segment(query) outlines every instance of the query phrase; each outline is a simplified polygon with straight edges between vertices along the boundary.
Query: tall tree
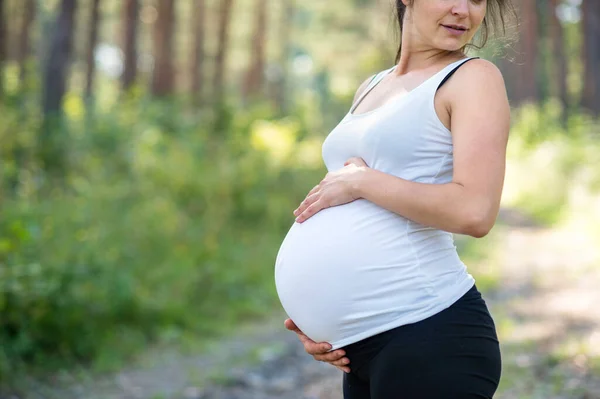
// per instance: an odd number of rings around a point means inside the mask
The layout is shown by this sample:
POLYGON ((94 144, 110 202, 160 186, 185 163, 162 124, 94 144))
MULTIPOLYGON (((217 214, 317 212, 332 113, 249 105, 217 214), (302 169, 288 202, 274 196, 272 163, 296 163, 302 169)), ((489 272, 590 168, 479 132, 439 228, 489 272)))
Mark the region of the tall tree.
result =
POLYGON ((66 84, 72 48, 74 29, 74 24, 77 2, 76 0, 61 0, 59 13, 53 27, 53 33, 50 38, 44 71, 43 81, 42 108, 44 117, 40 140, 41 162, 46 171, 55 176, 60 175, 63 171, 64 159, 61 145, 57 136, 62 130, 58 128, 58 122, 60 122, 62 101, 66 90, 66 84))
POLYGON ((597 74, 600 69, 600 1, 596 0, 583 0, 582 5, 582 24, 584 44, 583 49, 584 73, 584 80, 582 100, 582 106, 596 115, 600 115, 600 78, 597 74))
POLYGON ((226 59, 228 52, 229 23, 230 24, 233 0, 221 0, 218 18, 218 27, 217 50, 215 61, 215 69, 213 95, 216 105, 219 106, 222 104, 224 97, 224 77, 226 66, 226 59))
POLYGON ((7 20, 5 14, 5 9, 6 5, 4 0, 0 0, 0 101, 4 91, 3 83, 4 65, 6 61, 7 55, 7 38, 6 38, 8 31, 6 25, 7 20))
POLYGON ((562 105, 562 120, 563 124, 565 126, 569 104, 567 86, 567 62, 565 54, 564 34, 562 24, 557 13, 560 0, 550 0, 550 8, 549 12, 552 47, 553 56, 551 57, 554 67, 554 80, 556 83, 556 93, 562 105))
POLYGON ((289 61, 291 50, 291 41, 293 29, 293 21, 295 6, 294 0, 283 0, 279 22, 279 38, 280 42, 279 61, 279 72, 275 80, 273 87, 275 104, 280 114, 284 114, 287 112, 288 104, 286 93, 287 93, 287 84, 289 77, 289 61))
POLYGON ((250 38, 251 59, 249 67, 245 77, 243 89, 243 98, 248 99, 257 95, 263 85, 263 80, 265 64, 266 39, 267 25, 267 0, 256 0, 255 10, 254 15, 255 15, 254 32, 250 38))
POLYGON ((66 88, 66 83, 70 58, 72 51, 75 15, 77 3, 77 0, 61 0, 60 10, 53 28, 53 33, 50 39, 50 44, 45 67, 44 80, 44 90, 42 98, 44 115, 48 115, 59 112, 61 108, 61 104, 66 88))
POLYGON ((173 53, 173 35, 175 18, 174 7, 174 0, 158 0, 158 17, 154 29, 154 66, 151 89, 154 96, 164 96, 172 93, 174 84, 173 53))
POLYGON ((19 67, 19 79, 22 88, 27 77, 27 62, 31 55, 31 28, 35 19, 36 9, 36 4, 35 0, 24 0, 23 5, 23 13, 20 27, 17 60, 19 67))
POLYGON ((123 12, 122 21, 124 64, 124 68, 122 76, 122 84, 123 90, 128 90, 135 81, 137 72, 137 36, 138 20, 139 0, 123 0, 123 12))
POLYGON ((192 56, 190 64, 190 69, 192 97, 197 106, 201 104, 203 100, 202 96, 204 71, 205 49, 205 23, 206 7, 205 0, 196 0, 194 4, 194 8, 192 13, 193 17, 192 25, 193 35, 193 51, 191 52, 192 56))
POLYGON ((89 27, 89 32, 88 41, 86 49, 86 59, 87 63, 86 68, 86 78, 85 97, 89 100, 92 96, 95 66, 94 53, 97 43, 98 37, 98 28, 100 15, 99 8, 100 0, 92 0, 92 4, 89 27))
POLYGON ((522 18, 519 41, 519 45, 522 65, 519 72, 519 85, 518 102, 537 101, 539 98, 537 83, 537 77, 539 57, 538 48, 538 19, 536 7, 536 1, 530 0, 521 0, 520 7, 522 18))

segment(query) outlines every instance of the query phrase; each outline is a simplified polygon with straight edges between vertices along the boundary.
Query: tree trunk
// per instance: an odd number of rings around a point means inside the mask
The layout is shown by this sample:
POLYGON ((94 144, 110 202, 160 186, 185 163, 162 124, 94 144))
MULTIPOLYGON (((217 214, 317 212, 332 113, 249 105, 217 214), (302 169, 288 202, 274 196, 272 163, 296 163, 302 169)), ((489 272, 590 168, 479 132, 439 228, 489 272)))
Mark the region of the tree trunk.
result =
POLYGON ((66 84, 72 47, 74 28, 74 18, 77 4, 77 0, 62 0, 59 13, 55 22, 49 45, 43 79, 42 108, 44 118, 41 135, 40 146, 41 152, 40 156, 43 167, 50 175, 58 176, 64 172, 64 160, 62 146, 58 136, 62 133, 60 126, 62 100, 66 90, 66 84))
POLYGON ((560 0, 550 0, 550 25, 552 44, 553 60, 555 60, 554 67, 554 79, 557 84, 556 93, 562 105, 562 109, 561 118, 564 127, 567 121, 569 105, 567 86, 567 63, 565 53, 563 28, 560 20, 557 15, 557 9, 560 3, 560 0))
POLYGON ((218 34, 217 51, 215 59, 215 69, 213 95, 217 108, 222 105, 224 97, 224 76, 226 68, 226 59, 228 51, 228 44, 229 27, 233 2, 233 0, 220 0, 221 6, 219 10, 218 23, 218 34))
POLYGON ((537 47, 538 45, 538 21, 536 9, 536 2, 532 0, 522 0, 520 4, 522 19, 520 33, 520 40, 519 45, 522 56, 522 65, 519 72, 519 102, 534 102, 539 99, 539 95, 536 84, 537 80, 538 62, 539 56, 537 47))
POLYGON ((86 78, 85 97, 89 100, 92 96, 95 67, 94 53, 97 43, 98 36, 99 14, 99 6, 100 0, 93 0, 90 18, 89 33, 88 42, 86 50, 86 59, 87 63, 86 68, 86 78))
POLYGON ((172 93, 174 80, 173 71, 173 49, 174 11, 174 0, 159 0, 158 5, 158 16, 154 31, 154 67, 151 90, 154 96, 164 96, 172 93))
POLYGON ((274 101, 280 115, 284 115, 288 109, 287 83, 289 79, 289 60, 291 49, 291 42, 293 27, 293 20, 295 5, 294 0, 284 0, 282 5, 279 26, 280 47, 279 62, 279 72, 276 77, 273 85, 274 91, 274 101))
POLYGON ((258 95, 263 85, 263 79, 265 64, 266 38, 267 24, 267 0, 256 0, 256 3, 254 15, 256 16, 254 32, 250 39, 251 61, 245 78, 243 90, 243 98, 247 100, 258 95))
POLYGON ((600 67, 600 1, 596 0, 584 0, 582 4, 582 23, 584 43, 583 50, 584 70, 584 80, 582 98, 582 106, 597 116, 600 115, 600 78, 596 75, 600 67))
POLYGON ((534 0, 536 9, 536 41, 535 48, 537 60, 536 59, 537 68, 535 72, 536 81, 536 87, 535 91, 536 97, 536 102, 543 103, 551 96, 552 85, 548 83, 552 81, 551 63, 553 63, 551 32, 549 26, 551 18, 550 13, 550 0, 534 0))
POLYGON ((123 0, 123 14, 122 18, 123 30, 123 42, 124 64, 124 68, 122 76, 122 87, 124 91, 127 91, 134 83, 136 79, 137 67, 137 38, 138 16, 139 4, 138 0, 123 0))
POLYGON ((54 25, 54 31, 50 42, 44 77, 43 110, 44 115, 49 115, 53 113, 59 113, 61 106, 61 102, 65 92, 68 69, 72 48, 74 25, 74 19, 77 2, 76 0, 62 0, 61 5, 60 12, 54 25))
POLYGON ((19 74, 20 86, 23 87, 27 78, 27 63, 31 55, 31 47, 30 36, 31 28, 35 18, 36 10, 36 5, 35 0, 24 0, 22 23, 20 27, 17 61, 19 66, 19 74))
POLYGON ((192 31, 193 29, 193 44, 192 59, 190 65, 191 86, 193 102, 197 105, 201 105, 203 101, 202 90, 203 90, 204 64, 205 57, 204 56, 205 51, 204 47, 205 41, 205 23, 206 7, 205 0, 196 0, 193 12, 192 31))
POLYGON ((505 53, 499 58, 497 62, 504 78, 508 97, 511 105, 517 105, 519 101, 518 76, 519 71, 516 65, 515 56, 515 52, 511 47, 505 49, 505 53))
POLYGON ((0 102, 2 101, 2 97, 4 93, 4 89, 3 85, 4 79, 3 80, 4 72, 4 66, 6 61, 7 55, 7 37, 8 31, 6 25, 7 19, 5 15, 5 11, 6 5, 4 0, 0 0, 0 102))

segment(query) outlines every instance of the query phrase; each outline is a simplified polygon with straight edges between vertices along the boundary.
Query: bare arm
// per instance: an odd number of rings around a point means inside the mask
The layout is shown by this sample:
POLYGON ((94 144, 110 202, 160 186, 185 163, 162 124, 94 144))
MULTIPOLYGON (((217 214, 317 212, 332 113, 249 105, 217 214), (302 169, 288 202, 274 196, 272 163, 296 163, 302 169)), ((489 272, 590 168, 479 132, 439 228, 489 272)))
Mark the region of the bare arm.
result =
POLYGON ((493 64, 483 60, 473 60, 457 71, 452 83, 461 88, 453 91, 449 102, 454 151, 454 173, 452 182, 445 184, 428 184, 409 181, 368 168, 363 168, 362 178, 356 179, 353 189, 355 197, 363 198, 414 221, 448 231, 478 237, 484 236, 491 230, 498 214, 505 172, 505 159, 510 119, 510 110, 503 79, 500 72, 493 64))

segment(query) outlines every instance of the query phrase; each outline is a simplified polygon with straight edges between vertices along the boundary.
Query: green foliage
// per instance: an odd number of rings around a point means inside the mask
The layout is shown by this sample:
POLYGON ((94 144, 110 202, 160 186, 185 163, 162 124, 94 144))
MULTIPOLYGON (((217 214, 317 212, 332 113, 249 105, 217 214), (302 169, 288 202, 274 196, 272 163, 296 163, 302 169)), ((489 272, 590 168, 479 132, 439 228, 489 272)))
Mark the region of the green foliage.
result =
MULTIPOLYGON (((271 311, 277 304, 272 277, 276 251, 293 219, 292 211, 325 172, 320 155, 324 122, 313 97, 301 97, 288 117, 276 119, 270 106, 258 103, 250 110, 224 108, 220 114, 191 110, 174 98, 167 102, 149 100, 139 91, 111 103, 100 98, 97 112, 89 115, 81 98, 70 92, 64 104, 66 118, 60 136, 67 166, 63 187, 49 185, 40 172, 36 139, 42 125, 36 113, 36 97, 15 92, 1 108, 5 123, 0 127, 1 153, 0 284, 0 372, 4 377, 22 365, 43 365, 47 368, 77 361, 106 368, 158 338, 181 336, 184 332, 211 334, 242 319, 271 311)), ((600 188, 598 126, 578 113, 570 117, 567 129, 561 128, 557 105, 551 102, 542 107, 525 107, 516 111, 509 147, 505 204, 519 207, 544 222, 557 222, 573 202, 572 186, 591 190, 600 188)), ((494 247, 492 238, 457 244, 467 263, 478 261, 494 247)), ((482 289, 493 289, 498 282, 497 267, 489 263, 475 272, 482 289)))
POLYGON ((2 159, 4 194, 0 222, 0 368, 3 375, 18 364, 43 364, 48 367, 67 361, 86 362, 105 358, 107 352, 129 356, 145 342, 170 332, 187 331, 206 335, 234 320, 271 311, 276 304, 272 274, 278 245, 293 221, 292 211, 324 172, 319 158, 320 147, 314 139, 299 140, 302 122, 294 119, 272 120, 264 108, 235 114, 227 124, 232 128, 218 137, 202 113, 179 111, 176 104, 153 103, 142 99, 123 100, 117 108, 82 119, 75 97, 64 103, 67 116, 65 147, 69 166, 64 189, 44 187, 31 138, 40 124, 34 119, 21 119, 19 108, 3 108, 4 121, 2 159), (21 148, 27 162, 16 168, 15 148, 21 148))
POLYGON ((528 105, 522 107, 515 112, 508 149, 507 175, 503 198, 504 203, 522 209, 540 222, 550 225, 557 223, 570 216, 571 205, 580 190, 587 196, 597 196, 600 185, 600 124, 582 113, 570 114, 566 128, 561 125, 559 104, 551 100, 542 106, 528 105))

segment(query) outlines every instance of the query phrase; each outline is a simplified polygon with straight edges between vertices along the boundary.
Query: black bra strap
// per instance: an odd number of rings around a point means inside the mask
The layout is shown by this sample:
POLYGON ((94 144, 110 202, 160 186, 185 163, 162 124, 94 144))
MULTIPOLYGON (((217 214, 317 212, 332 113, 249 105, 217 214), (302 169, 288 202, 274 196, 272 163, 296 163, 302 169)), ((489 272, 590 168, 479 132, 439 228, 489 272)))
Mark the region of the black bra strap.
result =
POLYGON ((473 57, 463 62, 457 66, 447 74, 438 86, 436 90, 437 91, 454 73, 459 68, 463 65, 470 61, 474 59, 478 59, 480 57, 473 57))

